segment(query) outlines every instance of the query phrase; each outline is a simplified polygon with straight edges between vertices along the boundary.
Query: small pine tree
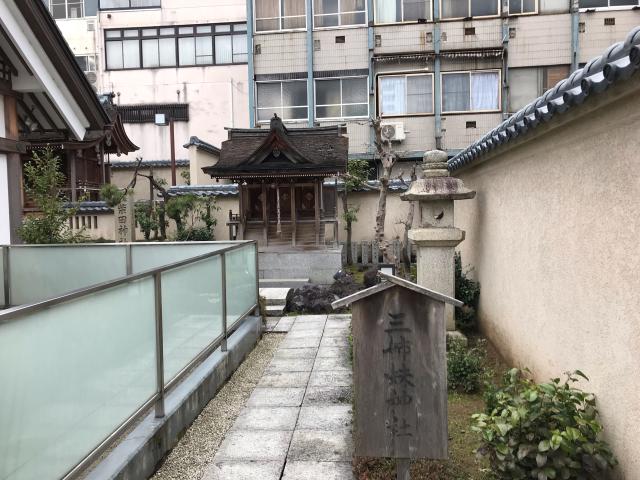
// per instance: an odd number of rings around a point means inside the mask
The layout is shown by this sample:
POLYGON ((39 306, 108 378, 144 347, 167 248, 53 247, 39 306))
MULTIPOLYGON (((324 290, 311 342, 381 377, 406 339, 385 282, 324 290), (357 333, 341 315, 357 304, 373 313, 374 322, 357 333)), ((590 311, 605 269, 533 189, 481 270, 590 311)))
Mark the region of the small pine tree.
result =
POLYGON ((34 151, 31 160, 24 165, 24 185, 26 193, 33 201, 37 209, 37 213, 25 217, 17 232, 26 244, 46 244, 77 243, 87 240, 82 230, 74 234, 70 226, 70 219, 76 214, 77 210, 66 206, 67 201, 63 196, 61 192, 65 182, 65 176, 60 170, 60 159, 48 148, 40 153, 34 151))

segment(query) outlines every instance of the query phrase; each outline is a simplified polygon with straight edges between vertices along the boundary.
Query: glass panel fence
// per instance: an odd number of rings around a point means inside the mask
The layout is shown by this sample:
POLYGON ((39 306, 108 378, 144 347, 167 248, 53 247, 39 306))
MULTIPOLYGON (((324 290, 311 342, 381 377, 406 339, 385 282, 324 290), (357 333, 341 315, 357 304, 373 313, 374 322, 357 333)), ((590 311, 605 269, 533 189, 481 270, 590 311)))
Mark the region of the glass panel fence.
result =
POLYGON ((24 305, 51 298, 79 289, 121 277, 126 275, 126 246, 112 245, 86 245, 81 246, 45 246, 11 247, 9 261, 10 267, 11 305, 24 305))
POLYGON ((3 259, 5 254, 5 247, 0 247, 0 310, 5 307, 5 296, 4 292, 5 288, 4 277, 4 263, 3 259))
MULTIPOLYGON (((61 477, 78 463, 129 417, 154 396, 156 389, 156 359, 154 293, 153 277, 149 277, 65 302, 39 311, 33 311, 0 324, 0 480, 53 479, 61 477)), ((68 287, 70 280, 61 278, 60 282, 68 287)), ((112 249, 100 253, 108 255, 117 251, 112 249)), ((82 249, 73 249, 75 254, 82 253, 82 249)), ((34 253, 26 250, 20 254, 34 253)))
POLYGON ((255 244, 247 244, 246 246, 230 252, 226 253, 226 279, 227 313, 227 322, 228 328, 232 328, 238 319, 257 303, 257 292, 256 249, 255 244))
POLYGON ((132 261, 133 273, 137 273, 184 260, 228 247, 233 243, 221 242, 217 243, 201 242, 195 242, 193 243, 167 243, 132 245, 132 261))
POLYGON ((222 287, 221 256, 216 256, 205 260, 161 273, 162 293, 164 368, 165 382, 168 382, 209 345, 223 335, 221 291, 222 287))

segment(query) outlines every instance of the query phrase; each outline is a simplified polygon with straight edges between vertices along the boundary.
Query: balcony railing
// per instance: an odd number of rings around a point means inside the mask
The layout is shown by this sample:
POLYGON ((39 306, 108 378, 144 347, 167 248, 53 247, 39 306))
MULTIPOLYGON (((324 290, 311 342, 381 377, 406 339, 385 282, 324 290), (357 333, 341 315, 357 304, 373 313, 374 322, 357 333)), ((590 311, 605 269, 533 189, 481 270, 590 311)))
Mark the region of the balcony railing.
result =
POLYGON ((165 392, 179 382, 192 367, 218 348, 225 352, 228 337, 257 306, 258 292, 256 242, 208 243, 197 244, 125 244, 62 246, 20 246, 2 247, 0 305, 17 305, 0 311, 0 448, 0 480, 74 478, 109 447, 116 438, 153 406, 157 417, 163 416, 165 392))

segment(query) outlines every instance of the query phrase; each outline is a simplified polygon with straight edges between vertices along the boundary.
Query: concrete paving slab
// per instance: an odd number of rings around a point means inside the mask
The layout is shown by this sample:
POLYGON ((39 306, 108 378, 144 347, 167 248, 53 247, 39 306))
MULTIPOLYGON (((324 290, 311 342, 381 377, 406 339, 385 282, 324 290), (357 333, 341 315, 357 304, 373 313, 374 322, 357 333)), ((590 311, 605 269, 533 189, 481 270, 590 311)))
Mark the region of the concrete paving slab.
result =
POLYGON ((325 328, 323 332, 323 336, 328 338, 335 337, 343 337, 348 338, 349 334, 351 333, 349 328, 325 328))
POLYGON ((298 315, 298 319, 302 321, 309 320, 322 320, 322 321, 326 320, 328 315, 298 315))
POLYGON ((265 331, 269 332, 273 331, 279 320, 279 318, 267 318, 265 324, 265 331))
POLYGON ((315 405, 346 404, 352 404, 352 390, 351 386, 323 386, 321 387, 309 386, 306 390, 303 403, 304 406, 315 405))
POLYGON ((350 316, 346 317, 334 316, 330 316, 327 320, 325 326, 328 328, 336 328, 347 327, 351 324, 351 320, 350 316))
POLYGON ((295 349, 278 349, 275 354, 273 358, 275 359, 296 358, 315 358, 319 351, 315 348, 297 348, 295 349))
POLYGON ((324 357, 316 358, 314 363, 313 370, 316 371, 349 372, 352 372, 352 366, 347 356, 342 356, 340 357, 324 357))
POLYGON ((225 461, 278 461, 284 463, 287 453, 287 449, 292 437, 292 430, 273 431, 267 430, 238 430, 232 429, 226 436, 214 458, 214 463, 219 463, 225 461))
POLYGON ((264 288, 259 288, 259 295, 267 300, 267 305, 278 305, 286 303, 286 299, 288 294, 291 289, 289 288, 282 288, 268 287, 264 288))
POLYGON ((318 371, 312 371, 308 386, 352 386, 352 372, 318 371))
POLYGON ((325 327, 325 321, 302 321, 298 322, 296 321, 292 327, 292 331, 318 330, 322 331, 325 327))
MULTIPOLYGON (((349 347, 331 347, 323 346, 318 349, 316 356, 318 358, 327 358, 334 357, 345 358, 349 359, 350 351, 349 347)), ((275 353, 278 355, 278 352, 275 353)))
POLYGON ((283 359, 277 358, 279 359, 272 359, 266 370, 266 373, 281 372, 310 371, 311 371, 314 365, 314 358, 293 358, 283 359))
POLYGON ((296 429, 309 430, 346 430, 351 431, 352 421, 352 409, 350 405, 324 405, 320 406, 303 406, 300 410, 299 418, 296 425, 296 429))
POLYGON ((285 406, 300 406, 302 402, 305 392, 305 388, 298 388, 294 387, 288 388, 262 387, 255 388, 247 403, 247 406, 252 407, 285 406))
POLYGON ((323 337, 320 344, 321 347, 349 347, 349 343, 346 336, 342 336, 340 337, 323 337))
POLYGON ((352 480, 354 477, 352 471, 352 466, 350 462, 325 462, 303 461, 293 461, 287 462, 282 479, 285 480, 352 480))
MULTIPOLYGON (((317 337, 308 337, 306 338, 286 338, 280 345, 279 349, 294 348, 315 348, 319 346, 321 340, 317 337)), ((339 346, 337 345, 331 345, 334 346, 339 346)))
POLYGON ((294 324, 288 333, 287 338, 318 338, 322 337, 323 333, 323 329, 322 327, 311 329, 303 330, 299 330, 295 328, 296 324, 294 324))
POLYGON ((247 461, 249 462, 223 462, 211 464, 204 473, 201 480, 253 480, 257 479, 264 480, 279 480, 283 464, 279 461, 263 462, 247 461))
POLYGON ((342 432, 333 430, 295 430, 292 438, 287 457, 288 460, 297 461, 347 461, 351 460, 353 453, 352 437, 350 432, 346 431, 342 432))
POLYGON ((306 387, 310 376, 311 371, 303 371, 301 372, 279 372, 265 373, 260 380, 258 384, 259 387, 306 387))
POLYGON ((299 413, 299 407, 257 407, 255 408, 246 408, 241 412, 233 426, 233 429, 244 430, 294 430, 299 413))

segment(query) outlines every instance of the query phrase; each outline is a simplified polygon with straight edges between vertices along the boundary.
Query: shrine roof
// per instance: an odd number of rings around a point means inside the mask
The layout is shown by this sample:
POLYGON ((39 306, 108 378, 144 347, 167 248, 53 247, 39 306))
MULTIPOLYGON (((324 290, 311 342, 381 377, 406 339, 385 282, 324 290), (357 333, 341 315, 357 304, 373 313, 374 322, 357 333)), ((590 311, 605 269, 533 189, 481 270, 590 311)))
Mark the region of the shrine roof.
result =
POLYGON ((345 172, 348 158, 348 138, 342 135, 344 128, 339 126, 291 129, 285 127, 281 119, 274 115, 269 129, 228 129, 228 139, 222 143, 220 159, 215 165, 203 168, 204 172, 214 178, 222 178, 265 177, 282 174, 294 176, 328 176, 345 172))
POLYGON ((461 307, 465 304, 458 300, 438 292, 429 289, 399 277, 382 272, 378 272, 379 277, 381 278, 382 282, 367 289, 362 290, 344 298, 338 300, 332 303, 332 308, 336 309, 347 306, 364 299, 370 296, 396 286, 402 287, 444 303, 450 304, 456 307, 461 307))

